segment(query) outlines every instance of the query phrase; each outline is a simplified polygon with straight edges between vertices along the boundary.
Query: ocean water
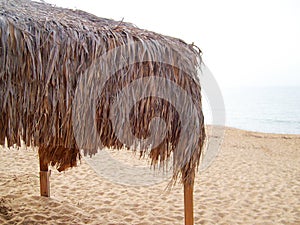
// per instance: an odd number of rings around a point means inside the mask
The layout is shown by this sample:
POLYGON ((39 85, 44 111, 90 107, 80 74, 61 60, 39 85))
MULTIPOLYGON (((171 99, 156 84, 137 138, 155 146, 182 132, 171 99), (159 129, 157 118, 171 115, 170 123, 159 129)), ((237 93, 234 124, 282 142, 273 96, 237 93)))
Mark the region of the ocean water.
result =
MULTIPOLYGON (((270 133, 291 134, 300 134, 300 87, 244 87, 242 88, 231 88, 223 89, 222 93, 225 105, 225 125, 246 130, 270 133)), ((209 106, 209 102, 204 101, 204 112, 207 124, 213 124, 212 119, 211 110, 209 106)))

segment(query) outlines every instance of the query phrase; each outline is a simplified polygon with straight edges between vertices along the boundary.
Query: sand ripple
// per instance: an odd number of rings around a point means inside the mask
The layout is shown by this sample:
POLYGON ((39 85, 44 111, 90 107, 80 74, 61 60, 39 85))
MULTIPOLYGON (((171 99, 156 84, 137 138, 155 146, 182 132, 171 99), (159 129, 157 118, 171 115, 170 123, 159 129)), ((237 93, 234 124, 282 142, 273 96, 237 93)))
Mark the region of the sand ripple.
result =
MULTIPOLYGON (((157 184, 152 186, 132 187, 109 182, 109 180, 99 176, 83 161, 80 166, 62 173, 52 171, 51 180, 51 198, 39 197, 38 158, 36 152, 30 149, 10 149, 0 148, 0 224, 160 224, 183 224, 183 194, 182 187, 178 185, 170 191, 164 191, 166 186, 167 182, 157 184)), ((208 169, 198 174, 194 191, 195 224, 264 224, 287 224, 294 225, 300 223, 300 136, 294 135, 284 135, 264 134, 242 131, 234 129, 227 129, 224 143, 217 159, 208 169)), ((114 168, 107 168, 111 173, 115 173, 114 168)))

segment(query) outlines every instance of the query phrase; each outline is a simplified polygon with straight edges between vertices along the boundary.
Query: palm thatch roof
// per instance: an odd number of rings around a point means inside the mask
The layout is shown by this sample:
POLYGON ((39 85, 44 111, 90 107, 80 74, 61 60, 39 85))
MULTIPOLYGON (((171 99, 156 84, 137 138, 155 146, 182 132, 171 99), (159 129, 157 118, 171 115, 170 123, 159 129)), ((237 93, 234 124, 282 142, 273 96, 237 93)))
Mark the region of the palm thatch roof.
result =
MULTIPOLYGON (((173 159, 174 169, 173 182, 180 176, 182 181, 192 183, 194 178, 194 171, 199 162, 205 137, 204 122, 202 111, 200 82, 197 74, 201 61, 200 50, 178 39, 161 35, 156 33, 141 29, 129 23, 101 18, 79 10, 74 10, 55 7, 49 4, 24 0, 0 0, 0 140, 0 144, 4 145, 6 137, 9 146, 15 144, 20 145, 20 138, 28 145, 38 146, 40 156, 45 162, 57 167, 59 171, 75 166, 80 158, 79 149, 83 148, 86 154, 94 155, 98 150, 90 144, 94 141, 89 134, 80 132, 80 137, 76 137, 76 131, 78 123, 74 123, 74 118, 85 120, 84 112, 86 108, 84 99, 76 99, 80 106, 75 115, 74 106, 76 91, 86 92, 88 88, 81 85, 88 84, 97 94, 92 93, 88 94, 95 106, 92 110, 95 120, 98 136, 103 146, 113 148, 136 148, 136 142, 127 144, 120 140, 109 116, 112 109, 112 105, 122 90, 138 79, 155 77, 168 80, 182 88, 192 100, 196 110, 197 123, 192 126, 183 124, 180 120, 180 109, 170 101, 158 96, 150 96, 138 100, 129 111, 130 129, 128 133, 139 139, 146 139, 149 135, 150 121, 158 117, 163 119, 167 130, 161 143, 147 152, 147 146, 143 146, 140 150, 141 154, 149 154, 153 164, 166 161, 173 152, 179 157, 173 159), (99 91, 95 80, 88 79, 93 74, 101 77, 103 66, 99 60, 104 55, 110 53, 110 68, 113 73, 107 80, 104 87, 99 91), (199 129, 198 136, 193 140, 185 139, 180 141, 180 136, 186 133, 191 134, 195 129, 199 129), (188 147, 191 155, 184 164, 180 164, 184 159, 188 147), (118 68, 118 63, 123 60, 127 62, 122 68, 118 68), (183 143, 178 149, 179 141, 183 143), (118 51, 110 51, 119 47, 118 51), (79 138, 83 144, 78 144, 79 138)), ((146 88, 159 92, 157 85, 150 84, 146 88)), ((116 115, 117 123, 122 125, 122 113, 116 115)), ((191 116, 189 112, 185 112, 185 116, 191 116)), ((175 102, 178 96, 173 96, 175 102)), ((127 136, 127 131, 122 133, 127 136)))

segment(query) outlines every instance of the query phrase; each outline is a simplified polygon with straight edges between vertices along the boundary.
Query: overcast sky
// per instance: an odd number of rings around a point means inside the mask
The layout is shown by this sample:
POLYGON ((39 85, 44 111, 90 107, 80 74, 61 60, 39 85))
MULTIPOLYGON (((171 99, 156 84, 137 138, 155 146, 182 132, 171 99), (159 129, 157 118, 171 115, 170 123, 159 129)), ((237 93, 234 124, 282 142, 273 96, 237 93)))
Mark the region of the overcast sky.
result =
POLYGON ((141 1, 115 0, 107 1, 85 0, 47 0, 45 1, 59 6, 84 10, 99 16, 116 20, 122 20, 133 23, 139 27, 163 34, 180 38, 189 43, 193 42, 203 50, 203 59, 212 72, 221 87, 234 86, 282 86, 287 85, 300 86, 300 1, 296 0, 221 0, 199 0, 167 1, 159 0, 141 1))

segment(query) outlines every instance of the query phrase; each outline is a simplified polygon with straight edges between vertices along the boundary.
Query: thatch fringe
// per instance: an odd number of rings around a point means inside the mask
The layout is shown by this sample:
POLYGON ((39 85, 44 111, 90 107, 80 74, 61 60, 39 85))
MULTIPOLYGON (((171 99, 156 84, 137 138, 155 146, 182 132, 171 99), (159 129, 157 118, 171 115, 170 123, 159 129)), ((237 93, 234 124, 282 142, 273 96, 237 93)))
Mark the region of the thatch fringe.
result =
MULTIPOLYGON (((201 62, 199 51, 181 40, 140 29, 129 23, 115 21, 97 17, 79 10, 73 10, 54 7, 48 4, 22 0, 0 0, 0 124, 0 144, 4 144, 7 137, 9 147, 14 144, 20 145, 20 136, 27 145, 39 146, 39 153, 47 162, 57 166, 60 171, 76 165, 76 161, 80 158, 79 147, 84 148, 86 154, 94 154, 98 148, 90 148, 93 141, 86 132, 79 137, 85 144, 78 146, 74 132, 78 127, 73 118, 84 119, 84 111, 77 111, 75 116, 73 107, 76 89, 83 89, 87 87, 80 87, 83 78, 88 80, 91 74, 101 76, 99 69, 103 69, 103 65, 98 65, 98 60, 111 50, 121 46, 121 50, 111 55, 111 71, 115 72, 106 80, 104 89, 97 88, 97 82, 91 85, 93 90, 100 91, 96 95, 92 93, 90 97, 95 103, 95 112, 98 134, 103 145, 107 147, 118 148, 130 148, 136 145, 127 146, 118 138, 110 120, 111 106, 121 90, 127 87, 137 79, 149 77, 157 77, 169 80, 184 89, 192 101, 197 110, 197 117, 199 121, 195 128, 188 127, 181 122, 179 118, 178 109, 164 99, 154 96, 139 100, 131 110, 129 115, 132 134, 138 138, 147 138, 149 134, 149 122, 156 117, 164 118, 167 130, 164 140, 149 153, 153 164, 167 160, 177 147, 180 135, 187 132, 193 132, 196 127, 200 131, 197 140, 184 140, 187 146, 193 141, 188 162, 180 164, 187 150, 182 150, 174 164, 173 182, 182 174, 181 181, 193 183, 195 167, 199 164, 201 152, 205 137, 204 120, 202 112, 200 86, 197 71, 201 62), (118 63, 122 58, 129 55, 126 66, 120 68, 112 62, 118 63), (129 43, 140 43, 130 47, 129 43)), ((85 102, 76 99, 77 103, 82 104, 81 109, 85 109, 85 102)), ((149 83, 149 89, 155 90, 160 88, 149 83)), ((141 149, 141 154, 146 154, 146 149, 141 149)), ((121 111, 118 120, 122 117, 121 111)), ((177 96, 173 96, 175 102, 177 96)))

